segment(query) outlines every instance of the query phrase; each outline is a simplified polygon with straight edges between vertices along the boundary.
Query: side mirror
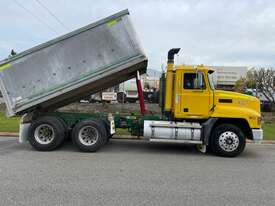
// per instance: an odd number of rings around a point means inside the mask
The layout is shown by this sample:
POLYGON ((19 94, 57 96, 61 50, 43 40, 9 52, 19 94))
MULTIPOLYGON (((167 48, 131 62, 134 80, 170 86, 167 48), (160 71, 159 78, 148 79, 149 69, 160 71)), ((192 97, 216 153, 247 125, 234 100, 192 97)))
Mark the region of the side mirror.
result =
POLYGON ((204 85, 203 74, 199 72, 196 72, 196 78, 194 80, 194 88, 202 90, 206 87, 204 85))

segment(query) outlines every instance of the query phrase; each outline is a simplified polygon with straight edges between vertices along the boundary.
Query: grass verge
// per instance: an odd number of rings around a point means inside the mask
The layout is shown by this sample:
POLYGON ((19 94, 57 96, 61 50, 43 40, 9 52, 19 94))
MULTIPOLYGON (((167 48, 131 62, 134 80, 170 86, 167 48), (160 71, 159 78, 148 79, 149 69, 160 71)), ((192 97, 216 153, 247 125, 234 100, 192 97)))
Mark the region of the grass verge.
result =
POLYGON ((268 122, 264 123, 262 127, 264 132, 264 139, 267 140, 275 140, 275 122, 268 122))
POLYGON ((128 129, 121 128, 117 128, 116 130, 116 134, 119 135, 131 135, 129 131, 128 130, 128 129))
POLYGON ((19 126, 20 118, 17 117, 7 118, 3 112, 0 112, 0 132, 19 132, 19 126))

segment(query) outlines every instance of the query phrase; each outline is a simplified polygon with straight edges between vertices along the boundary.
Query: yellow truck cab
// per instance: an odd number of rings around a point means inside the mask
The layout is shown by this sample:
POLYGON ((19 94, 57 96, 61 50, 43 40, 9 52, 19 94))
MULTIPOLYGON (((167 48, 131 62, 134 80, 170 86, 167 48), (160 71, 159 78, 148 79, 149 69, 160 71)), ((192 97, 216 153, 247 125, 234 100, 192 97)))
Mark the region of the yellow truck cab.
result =
POLYGON ((261 128, 260 100, 255 97, 239 93, 219 90, 214 89, 213 76, 214 71, 211 68, 200 65, 196 66, 192 65, 174 65, 174 54, 178 53, 180 49, 171 49, 168 53, 167 73, 164 78, 164 90, 163 95, 164 99, 163 104, 164 115, 168 121, 145 121, 144 129, 145 135, 151 139, 155 139, 162 140, 166 138, 169 139, 180 140, 189 143, 199 144, 201 141, 201 145, 204 150, 209 149, 222 156, 236 156, 244 150, 245 146, 246 138, 256 141, 262 140, 263 136, 263 132, 261 128), (164 137, 163 132, 170 137, 164 137))

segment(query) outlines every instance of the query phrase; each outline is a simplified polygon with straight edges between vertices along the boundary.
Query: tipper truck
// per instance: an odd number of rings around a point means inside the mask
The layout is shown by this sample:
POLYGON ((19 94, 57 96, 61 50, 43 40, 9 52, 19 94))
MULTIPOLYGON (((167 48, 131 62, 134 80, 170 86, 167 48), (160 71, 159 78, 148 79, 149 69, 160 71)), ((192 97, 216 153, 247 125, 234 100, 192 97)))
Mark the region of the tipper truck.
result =
POLYGON ((28 142, 38 151, 48 151, 53 150, 62 145, 66 138, 70 137, 72 141, 82 152, 93 152, 105 145, 115 132, 116 128, 128 128, 132 135, 142 136, 147 140, 152 142, 185 143, 197 145, 202 152, 209 150, 220 156, 233 157, 238 155, 244 150, 247 138, 259 142, 263 137, 261 125, 260 101, 254 97, 237 93, 215 90, 212 78, 213 70, 202 65, 174 65, 174 55, 178 53, 180 49, 171 49, 168 53, 167 72, 162 74, 160 81, 160 106, 163 114, 150 114, 146 113, 139 75, 146 72, 147 64, 147 58, 142 49, 130 19, 128 9, 67 34, 8 58, 0 62, 0 88, 6 104, 8 116, 21 116, 19 142, 28 142), (141 113, 135 114, 71 113, 57 112, 56 109, 78 100, 85 96, 118 84, 134 77, 136 78, 141 113))

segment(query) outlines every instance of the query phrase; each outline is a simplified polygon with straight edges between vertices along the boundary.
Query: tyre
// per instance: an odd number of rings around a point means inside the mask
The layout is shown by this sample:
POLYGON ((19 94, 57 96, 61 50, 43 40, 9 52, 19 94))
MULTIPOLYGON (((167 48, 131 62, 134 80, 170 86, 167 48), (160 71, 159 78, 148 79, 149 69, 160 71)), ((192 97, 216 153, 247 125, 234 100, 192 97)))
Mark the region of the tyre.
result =
POLYGON ((85 120, 76 124, 72 131, 72 141, 78 148, 80 150, 84 152, 94 152, 96 151, 107 142, 107 133, 105 128, 104 125, 97 121, 93 120, 85 120))
POLYGON ((106 132, 107 136, 105 144, 108 144, 110 139, 110 137, 111 139, 113 135, 110 133, 110 124, 108 120, 102 119, 104 120, 100 120, 101 124, 104 125, 106 132))
POLYGON ((216 127, 213 132, 211 136, 211 148, 214 153, 220 156, 227 157, 233 157, 237 156, 241 153, 243 152, 246 143, 244 134, 242 133, 241 129, 234 125, 230 124, 221 124, 216 127))
POLYGON ((63 119, 59 118, 58 119, 62 124, 64 128, 65 132, 64 140, 66 140, 70 139, 69 136, 70 136, 69 133, 68 125, 67 124, 63 119))
POLYGON ((127 98, 127 102, 132 103, 136 103, 137 99, 127 98))
POLYGON ((117 94, 117 101, 120 103, 126 103, 126 94, 122 92, 121 92, 117 94))
POLYGON ((33 122, 30 127, 28 139, 30 143, 36 150, 41 151, 50 151, 55 149, 60 146, 63 143, 67 133, 67 129, 65 127, 64 123, 59 119, 55 117, 47 116, 43 116, 33 122))

